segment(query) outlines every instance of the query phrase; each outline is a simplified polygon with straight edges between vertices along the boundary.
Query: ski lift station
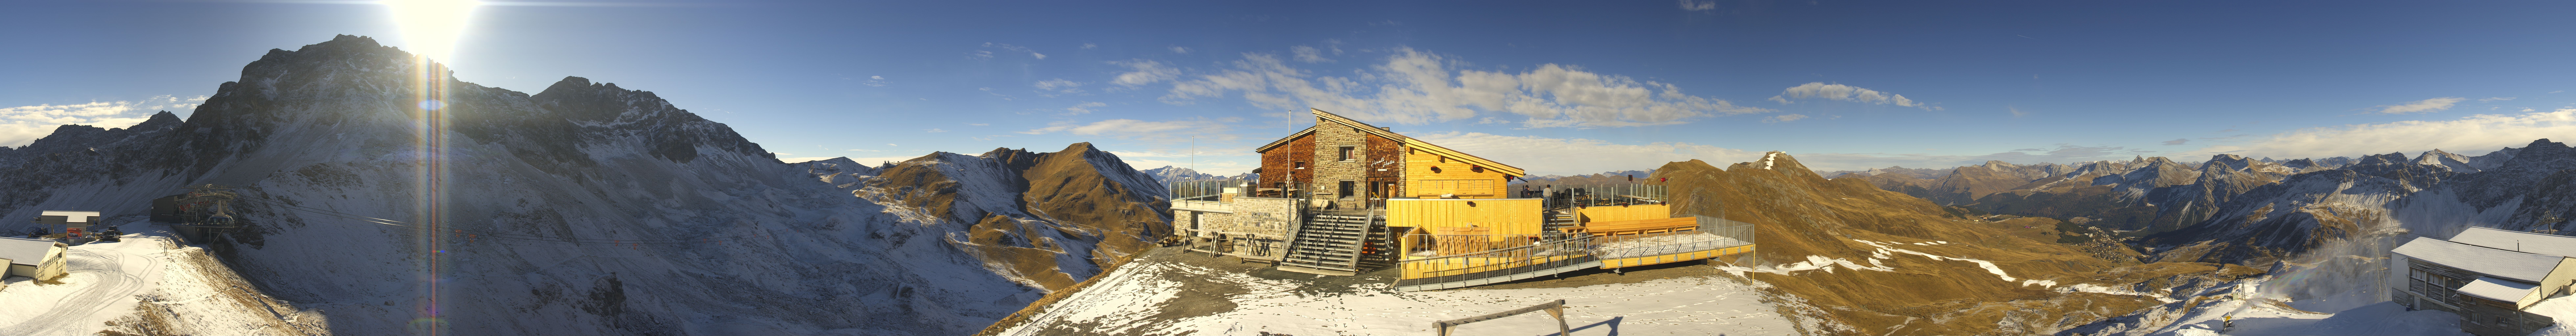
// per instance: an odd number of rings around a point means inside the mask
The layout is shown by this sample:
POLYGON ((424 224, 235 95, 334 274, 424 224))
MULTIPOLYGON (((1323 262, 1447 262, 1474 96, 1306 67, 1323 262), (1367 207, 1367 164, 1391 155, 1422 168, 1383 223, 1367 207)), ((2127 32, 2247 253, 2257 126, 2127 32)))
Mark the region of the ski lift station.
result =
POLYGON ((1532 278, 1591 268, 1611 269, 1686 261, 1742 259, 1754 251, 1753 225, 1698 215, 1673 213, 1662 185, 1631 184, 1555 186, 1525 191, 1508 189, 1508 180, 1526 175, 1522 169, 1416 139, 1323 111, 1312 109, 1315 125, 1255 149, 1263 156, 1258 181, 1230 181, 1218 189, 1200 185, 1173 185, 1174 231, 1185 238, 1188 250, 1274 263, 1280 270, 1329 275, 1351 275, 1392 267, 1400 268, 1395 286, 1404 291, 1445 289, 1532 278))
POLYGON ((2388 285, 2392 300, 2411 309, 2431 309, 2451 312, 2461 316, 2461 330, 2479 336, 2511 336, 2526 335, 2555 324, 2552 318, 2525 310, 2545 299, 2566 296, 2576 291, 2576 237, 2472 227, 2447 240, 2419 236, 2392 251, 2391 271, 2388 285))

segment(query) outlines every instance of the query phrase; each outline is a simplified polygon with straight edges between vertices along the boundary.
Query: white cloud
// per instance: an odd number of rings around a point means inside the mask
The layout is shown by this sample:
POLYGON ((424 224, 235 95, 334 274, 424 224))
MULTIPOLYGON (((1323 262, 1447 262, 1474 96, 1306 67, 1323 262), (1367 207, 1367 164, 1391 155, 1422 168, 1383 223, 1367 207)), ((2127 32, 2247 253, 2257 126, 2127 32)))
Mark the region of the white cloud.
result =
POLYGON ((2182 145, 2187 143, 2191 140, 2182 138, 2177 139, 2168 141, 2161 142, 2165 145, 2182 145))
POLYGON ((1064 115, 1076 115, 1089 113, 1095 111, 1094 109, 1107 106, 1107 103, 1095 102, 1084 102, 1079 104, 1063 109, 1068 112, 1064 115))
POLYGON ((1215 141, 1230 141, 1240 137, 1231 133, 1229 123, 1239 121, 1239 118, 1211 119, 1200 118, 1165 121, 1147 121, 1131 119, 1109 119, 1086 124, 1066 121, 1059 121, 1046 127, 1016 132, 1023 134, 1039 134, 1062 133, 1085 136, 1109 136, 1118 138, 1168 142, 1187 141, 1194 135, 1199 139, 1215 141))
POLYGON ((1417 139, 1521 168, 1534 175, 1558 175, 1587 174, 1608 171, 1652 169, 1669 162, 1699 159, 1722 168, 1730 163, 1750 161, 1758 158, 1758 152, 1681 142, 1662 142, 1642 144, 1620 144, 1601 140, 1552 138, 1532 136, 1509 136, 1480 133, 1450 132, 1414 135, 1417 139), (1569 160, 1565 158, 1584 158, 1580 160, 1569 160))
POLYGON ((1766 118, 1762 118, 1762 122, 1771 123, 1781 123, 1785 122, 1798 121, 1798 119, 1806 119, 1808 115, 1791 113, 1793 114, 1787 114, 1777 115, 1766 118))
POLYGON ((1708 11, 1713 10, 1717 7, 1714 1, 1697 2, 1689 0, 1678 0, 1678 4, 1681 9, 1688 11, 1708 11))
POLYGON ((870 76, 868 80, 861 83, 868 86, 877 87, 881 87, 889 85, 882 76, 870 76))
POLYGON ((2466 99, 2458 97, 2442 97, 2390 105, 2381 105, 2379 113, 2390 114, 2398 114, 2428 112, 2435 112, 2449 109, 2457 103, 2466 99))
POLYGON ((2279 133, 2243 144, 2208 146, 2195 151, 2201 153, 2224 153, 2256 157, 2295 158, 2318 158, 2399 152, 2412 153, 2436 149, 2467 155, 2479 155, 2499 148, 2523 146, 2536 139, 2573 140, 2570 134, 2576 134, 2576 109, 2560 109, 2555 111, 2518 114, 2481 114, 2451 120, 2407 121, 2308 128, 2279 133))
POLYGON ((1382 63, 1360 71, 1353 77, 1318 76, 1307 70, 1294 68, 1271 54, 1246 54, 1229 69, 1176 82, 1162 102, 1185 105, 1200 97, 1216 97, 1234 93, 1257 107, 1286 110, 1316 108, 1368 121, 1417 124, 1474 118, 1480 113, 1510 113, 1528 117, 1520 123, 1526 127, 1607 127, 1681 124, 1698 117, 1764 112, 1768 109, 1738 106, 1728 101, 1684 94, 1676 85, 1589 72, 1565 65, 1547 64, 1519 73, 1459 69, 1445 57, 1400 47, 1382 63))
POLYGON ((1083 49, 1096 49, 1098 45, 1091 43, 1083 43, 1080 48, 1083 49))
MULTIPOLYGON (((1037 52, 1030 48, 1006 44, 992 43, 983 43, 982 47, 992 48, 996 48, 1008 51, 1023 53, 1027 53, 1036 59, 1044 59, 1048 56, 1037 52)), ((991 58, 991 53, 987 51, 982 51, 978 57, 987 59, 991 58)))
POLYGON ((2015 117, 2021 117, 2028 116, 2029 112, 2022 110, 2018 109, 2017 106, 2008 106, 2008 112, 2015 117))
POLYGON ((1835 100, 1919 108, 1927 110, 1941 110, 1941 108, 1922 104, 1900 95, 1840 84, 1828 84, 1820 82, 1812 82, 1784 89, 1781 94, 1770 98, 1770 100, 1784 104, 1794 103, 1791 99, 1819 98, 1835 100))
POLYGON ((1111 83, 1131 87, 1160 82, 1174 80, 1180 75, 1180 70, 1167 66, 1160 62, 1151 60, 1136 59, 1131 61, 1119 62, 1114 61, 1109 63, 1129 67, 1130 71, 1115 76, 1111 83))
POLYGON ((1291 52, 1295 60, 1308 63, 1320 63, 1335 62, 1335 60, 1324 57, 1322 50, 1314 47, 1303 45, 1291 47, 1291 52))
POLYGON ((1172 46, 1167 49, 1175 53, 1186 54, 1190 53, 1191 49, 1189 48, 1178 46, 1172 46))
POLYGON ((209 97, 203 96, 185 98, 163 95, 135 101, 94 102, 78 104, 53 105, 49 104, 0 108, 0 146, 14 147, 26 145, 51 133, 61 125, 76 124, 105 128, 119 128, 130 127, 146 120, 154 113, 167 110, 183 113, 188 112, 209 97))
POLYGON ((1036 82, 1033 86, 1041 91, 1042 96, 1053 97, 1057 95, 1070 94, 1076 94, 1085 92, 1079 88, 1083 83, 1060 79, 1052 79, 1050 80, 1036 82))
POLYGON ((933 128, 929 129, 925 129, 926 133, 933 133, 946 132, 948 131, 943 129, 937 128, 933 128))

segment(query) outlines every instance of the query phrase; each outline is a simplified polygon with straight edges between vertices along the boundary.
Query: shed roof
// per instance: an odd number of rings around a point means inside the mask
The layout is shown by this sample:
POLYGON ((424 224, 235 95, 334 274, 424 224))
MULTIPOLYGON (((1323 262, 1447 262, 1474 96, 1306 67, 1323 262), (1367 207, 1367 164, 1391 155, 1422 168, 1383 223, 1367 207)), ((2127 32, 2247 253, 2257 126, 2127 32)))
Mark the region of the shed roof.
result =
POLYGON ((67 217, 66 221, 72 223, 87 223, 89 217, 101 217, 100 212, 90 211, 42 211, 39 216, 63 216, 67 217))
POLYGON ((8 259, 12 264, 33 266, 41 264, 51 249, 58 242, 47 240, 7 237, 0 237, 0 259, 8 259))
POLYGON ((2425 237, 2418 237, 2391 251, 2408 257, 2495 277, 2534 283, 2542 281, 2565 257, 2516 252, 2457 243, 2425 237))
POLYGON ((2538 285, 2531 283, 2526 283, 2490 277, 2481 277, 2460 288, 2458 292, 2482 298, 2508 302, 2518 302, 2538 285))
POLYGON ((2505 230, 2481 227, 2470 227, 2448 240, 2452 242, 2527 253, 2561 256, 2576 256, 2576 237, 2505 230))

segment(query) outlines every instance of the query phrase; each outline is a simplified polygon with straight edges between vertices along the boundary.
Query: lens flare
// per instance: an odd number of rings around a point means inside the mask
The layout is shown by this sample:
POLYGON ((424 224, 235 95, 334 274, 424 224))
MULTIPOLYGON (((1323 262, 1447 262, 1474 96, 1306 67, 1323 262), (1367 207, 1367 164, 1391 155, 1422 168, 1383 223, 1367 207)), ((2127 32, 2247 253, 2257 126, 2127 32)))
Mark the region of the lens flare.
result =
POLYGON ((412 52, 423 57, 445 59, 452 53, 464 30, 474 9, 482 3, 476 0, 387 0, 382 2, 390 8, 392 19, 402 35, 402 39, 412 52))

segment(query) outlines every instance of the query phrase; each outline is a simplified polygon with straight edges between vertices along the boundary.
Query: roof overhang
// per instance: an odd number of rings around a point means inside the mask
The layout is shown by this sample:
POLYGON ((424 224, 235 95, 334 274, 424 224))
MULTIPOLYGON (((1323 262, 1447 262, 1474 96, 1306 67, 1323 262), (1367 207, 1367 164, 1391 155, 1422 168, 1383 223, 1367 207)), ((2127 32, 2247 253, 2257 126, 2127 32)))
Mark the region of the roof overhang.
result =
MULTIPOLYGON (((1401 135, 1361 122, 1318 109, 1309 109, 1321 119, 1351 127, 1362 132, 1375 135, 1384 138, 1398 141, 1411 148, 1430 151, 1438 155, 1455 158, 1479 166, 1497 170, 1509 176, 1526 176, 1525 170, 1519 168, 1401 135)), ((1270 147, 1285 143, 1289 139, 1313 132, 1314 128, 1310 127, 1306 131, 1266 146, 1256 152, 1265 151, 1270 147)))
POLYGON ((93 217, 102 217, 100 212, 90 211, 42 211, 39 216, 62 216, 66 217, 66 222, 73 223, 88 223, 88 218, 93 217))

